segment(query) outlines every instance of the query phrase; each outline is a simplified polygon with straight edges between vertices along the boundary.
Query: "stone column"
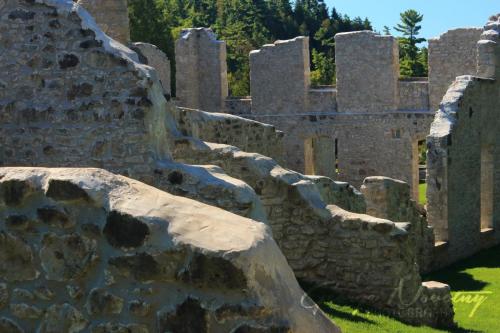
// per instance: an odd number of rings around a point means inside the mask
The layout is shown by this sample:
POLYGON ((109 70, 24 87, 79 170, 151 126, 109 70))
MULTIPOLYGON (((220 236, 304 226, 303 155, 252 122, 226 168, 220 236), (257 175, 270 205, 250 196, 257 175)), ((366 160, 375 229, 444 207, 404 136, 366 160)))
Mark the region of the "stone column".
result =
POLYGON ((304 113, 308 111, 309 107, 310 68, 309 45, 309 37, 298 37, 291 40, 277 41, 273 44, 265 45, 259 50, 255 50, 250 53, 250 80, 252 100, 252 113, 257 114, 266 114, 275 113, 279 114, 288 113, 304 113))
POLYGON ((228 95, 228 89, 226 55, 226 42, 218 40, 212 30, 207 28, 193 28, 183 30, 180 37, 176 42, 175 48, 176 58, 176 96, 179 106, 211 112, 224 112, 225 101, 228 95))
POLYGON ((429 82, 430 104, 431 110, 436 111, 446 92, 457 76, 468 75, 476 75, 476 67, 477 43, 483 30, 479 28, 461 28, 450 30, 436 38, 429 39, 429 54, 428 58, 429 68, 429 82))
POLYGON ((393 111, 398 108, 399 100, 398 82, 399 78, 399 47, 396 38, 389 36, 382 36, 370 31, 359 31, 357 32, 340 33, 335 36, 336 48, 335 47, 336 58, 337 100, 339 112, 376 112, 393 111))

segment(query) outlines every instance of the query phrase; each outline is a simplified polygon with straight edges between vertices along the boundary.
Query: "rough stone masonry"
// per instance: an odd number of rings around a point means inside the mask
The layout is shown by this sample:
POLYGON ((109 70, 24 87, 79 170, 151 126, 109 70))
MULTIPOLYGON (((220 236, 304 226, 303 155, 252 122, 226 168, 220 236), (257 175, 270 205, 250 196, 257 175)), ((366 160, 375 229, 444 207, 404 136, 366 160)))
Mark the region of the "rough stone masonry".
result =
MULTIPOLYGON (((331 288, 350 299, 393 314, 410 323, 451 326, 453 314, 447 285, 422 283, 419 273, 419 245, 415 233, 422 220, 395 222, 366 215, 363 197, 348 184, 321 177, 308 177, 284 168, 270 158, 257 154, 262 148, 256 143, 247 146, 257 152, 249 153, 227 144, 244 144, 245 140, 229 136, 219 137, 220 129, 231 126, 235 133, 250 134, 263 143, 268 138, 281 139, 274 127, 236 117, 210 117, 198 111, 199 116, 178 115, 183 112, 167 101, 153 68, 139 64, 137 54, 103 34, 84 10, 70 1, 34 3, 19 0, 10 2, 0 9, 1 44, 8 50, 0 55, 0 70, 7 74, 2 80, 0 93, 1 135, 0 159, 3 165, 88 167, 95 166, 145 182, 162 190, 194 199, 268 224, 280 248, 297 276, 316 284, 331 283, 331 288), (431 305, 418 302, 407 306, 400 297, 393 297, 397 291, 414 296, 420 291, 436 301, 431 305), (213 142, 205 142, 189 135, 202 127, 213 142), (426 317, 415 317, 413 313, 431 307, 426 317), (219 129, 195 124, 208 120, 219 129)), ((231 238, 230 231, 224 236, 231 238)))

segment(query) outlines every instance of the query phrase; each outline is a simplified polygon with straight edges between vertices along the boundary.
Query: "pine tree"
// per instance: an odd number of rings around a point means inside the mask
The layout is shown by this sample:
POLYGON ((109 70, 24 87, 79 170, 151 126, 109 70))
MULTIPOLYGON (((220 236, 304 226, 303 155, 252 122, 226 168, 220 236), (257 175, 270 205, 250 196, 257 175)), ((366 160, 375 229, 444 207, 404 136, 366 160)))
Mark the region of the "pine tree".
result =
POLYGON ((409 77, 416 76, 423 76, 426 72, 426 67, 422 62, 418 60, 419 51, 418 44, 426 40, 423 38, 418 38, 422 26, 418 24, 423 21, 423 15, 419 14, 416 10, 410 9, 400 14, 401 23, 398 24, 393 28, 404 35, 399 38, 400 52, 400 61, 401 75, 409 77))

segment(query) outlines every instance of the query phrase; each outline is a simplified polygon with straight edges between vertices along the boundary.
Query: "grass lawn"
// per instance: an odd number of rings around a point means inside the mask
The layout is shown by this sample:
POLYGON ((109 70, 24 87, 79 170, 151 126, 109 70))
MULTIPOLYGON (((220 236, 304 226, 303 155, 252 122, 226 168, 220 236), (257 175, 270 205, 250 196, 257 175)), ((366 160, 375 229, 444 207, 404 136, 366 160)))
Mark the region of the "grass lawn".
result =
POLYGON ((421 184, 419 184, 419 202, 421 205, 425 205, 426 203, 426 194, 427 184, 425 183, 421 184))
MULTIPOLYGON (((463 333, 467 332, 476 333, 500 333, 500 246, 483 252, 475 256, 450 267, 425 277, 424 280, 435 280, 447 283, 451 286, 455 311, 455 319, 459 327, 450 331, 433 329, 428 327, 412 327, 386 316, 369 312, 343 302, 336 297, 323 292, 311 296, 345 333, 385 332, 390 333, 426 333, 441 332, 463 333), (477 303, 467 302, 464 296, 465 293, 482 292, 481 296, 485 297, 484 302, 478 306, 474 313, 477 303)), ((466 294, 471 299, 475 296, 466 294)))

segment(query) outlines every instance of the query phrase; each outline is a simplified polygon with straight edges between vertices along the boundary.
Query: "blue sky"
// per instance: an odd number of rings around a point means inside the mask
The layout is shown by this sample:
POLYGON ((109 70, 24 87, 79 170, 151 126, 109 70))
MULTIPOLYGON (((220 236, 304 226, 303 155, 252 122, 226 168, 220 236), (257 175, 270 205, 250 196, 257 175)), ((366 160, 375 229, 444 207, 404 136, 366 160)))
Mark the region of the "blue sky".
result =
POLYGON ((422 25, 421 36, 425 38, 437 37, 442 33, 452 28, 465 27, 481 27, 486 23, 489 16, 496 13, 500 13, 500 0, 324 0, 330 9, 334 6, 340 13, 349 15, 351 17, 360 16, 363 18, 368 17, 377 31, 382 31, 384 25, 391 27, 392 34, 398 35, 392 28, 399 22, 399 14, 407 9, 414 9, 424 15, 424 19, 422 25))

